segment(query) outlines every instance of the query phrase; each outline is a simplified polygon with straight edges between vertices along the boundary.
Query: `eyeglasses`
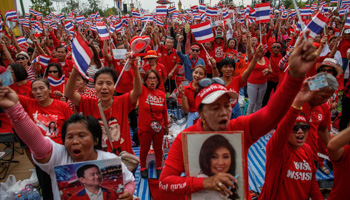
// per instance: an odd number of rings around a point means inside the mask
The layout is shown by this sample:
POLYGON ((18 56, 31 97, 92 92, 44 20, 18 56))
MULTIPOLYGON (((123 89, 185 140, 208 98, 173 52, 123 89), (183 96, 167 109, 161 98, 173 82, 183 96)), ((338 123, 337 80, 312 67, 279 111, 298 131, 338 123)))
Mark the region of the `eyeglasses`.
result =
POLYGON ((272 46, 272 48, 275 48, 280 49, 280 46, 272 46))
POLYGON ((116 41, 120 42, 124 40, 119 39, 116 41))
POLYGON ((25 57, 19 57, 15 60, 24 60, 28 58, 25 57))
POLYGON ((151 80, 156 80, 158 78, 156 77, 149 77, 146 79, 151 80))
POLYGON ((300 128, 302 131, 308 131, 310 128, 311 127, 307 124, 300 124, 298 125, 294 125, 293 130, 293 132, 297 132, 300 128))
POLYGON ((218 77, 213 77, 215 78, 204 78, 199 81, 199 86, 202 88, 204 88, 209 86, 213 84, 219 84, 225 86, 225 81, 222 79, 218 77))
POLYGON ((199 52, 201 50, 197 49, 191 49, 191 51, 195 52, 199 52))
POLYGON ((334 72, 334 69, 332 68, 328 69, 324 68, 319 69, 320 72, 325 72, 329 73, 334 72))
POLYGON ((48 71, 48 73, 57 73, 59 72, 55 70, 52 70, 48 71))

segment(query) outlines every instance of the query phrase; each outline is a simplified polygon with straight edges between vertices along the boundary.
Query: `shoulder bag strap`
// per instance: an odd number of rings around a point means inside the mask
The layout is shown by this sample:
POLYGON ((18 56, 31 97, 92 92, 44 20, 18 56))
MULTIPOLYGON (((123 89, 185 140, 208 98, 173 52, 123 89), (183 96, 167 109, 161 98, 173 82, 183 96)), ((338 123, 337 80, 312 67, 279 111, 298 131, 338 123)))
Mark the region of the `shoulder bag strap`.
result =
POLYGON ((105 131, 108 137, 111 147, 113 153, 116 153, 116 149, 112 147, 114 146, 113 145, 111 135, 109 130, 109 126, 108 126, 106 118, 101 104, 100 99, 98 102, 98 106, 102 121, 103 121, 105 131))

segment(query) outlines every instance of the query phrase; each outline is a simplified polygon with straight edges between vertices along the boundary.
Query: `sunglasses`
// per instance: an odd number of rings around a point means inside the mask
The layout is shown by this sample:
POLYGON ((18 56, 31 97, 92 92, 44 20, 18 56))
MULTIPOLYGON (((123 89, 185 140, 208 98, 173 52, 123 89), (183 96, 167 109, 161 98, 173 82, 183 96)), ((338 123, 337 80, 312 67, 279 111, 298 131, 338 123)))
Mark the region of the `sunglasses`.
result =
POLYGON ((19 57, 15 60, 24 60, 28 58, 25 57, 19 57))
POLYGON ((275 48, 280 49, 280 47, 278 46, 272 46, 272 48, 275 48))
POLYGON ((204 78, 199 81, 199 84, 200 88, 204 88, 209 86, 213 84, 219 84, 225 86, 225 81, 222 79, 218 77, 213 77, 215 78, 204 78))
POLYGON ((293 128, 293 132, 297 132, 300 128, 302 131, 308 131, 310 128, 311 127, 307 124, 298 124, 300 125, 295 125, 293 128))
POLYGON ((191 51, 195 52, 199 52, 201 50, 197 49, 191 49, 191 51))
POLYGON ((334 69, 332 68, 330 69, 322 68, 318 70, 321 72, 328 72, 326 73, 334 72, 334 69))
POLYGON ((59 72, 55 70, 52 70, 48 71, 48 73, 57 73, 59 72))

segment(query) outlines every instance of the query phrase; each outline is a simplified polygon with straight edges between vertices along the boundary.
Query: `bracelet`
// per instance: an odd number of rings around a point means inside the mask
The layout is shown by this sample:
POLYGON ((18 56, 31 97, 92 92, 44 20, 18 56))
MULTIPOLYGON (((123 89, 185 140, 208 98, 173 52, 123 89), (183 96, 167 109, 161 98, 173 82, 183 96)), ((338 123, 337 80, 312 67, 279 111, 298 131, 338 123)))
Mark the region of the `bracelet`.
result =
POLYGON ((297 110, 301 111, 303 108, 302 106, 298 107, 297 107, 293 105, 291 107, 297 110))

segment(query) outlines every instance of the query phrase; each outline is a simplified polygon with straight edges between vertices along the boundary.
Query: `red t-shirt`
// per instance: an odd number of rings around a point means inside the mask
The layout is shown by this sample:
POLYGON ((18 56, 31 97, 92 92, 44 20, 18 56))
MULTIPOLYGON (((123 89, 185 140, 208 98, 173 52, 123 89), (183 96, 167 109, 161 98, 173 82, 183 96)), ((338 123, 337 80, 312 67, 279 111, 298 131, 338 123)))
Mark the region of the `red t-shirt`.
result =
POLYGON ((51 91, 51 95, 50 96, 55 99, 59 99, 58 100, 63 96, 58 96, 53 93, 56 91, 58 91, 62 93, 63 95, 65 87, 67 82, 68 82, 68 78, 65 78, 65 82, 60 85, 56 86, 54 86, 50 84, 51 91))
POLYGON ((318 145, 317 141, 318 139, 318 128, 321 127, 330 127, 331 120, 331 116, 329 108, 327 104, 328 103, 325 103, 321 105, 313 107, 313 108, 306 102, 303 106, 303 111, 310 127, 310 128, 306 142, 308 144, 309 144, 313 152, 314 159, 318 161, 317 151, 318 153, 318 145))
MULTIPOLYGON (((239 76, 233 77, 229 85, 225 87, 228 89, 228 90, 236 92, 238 95, 239 93, 240 88, 245 86, 246 84, 247 83, 242 83, 242 80, 241 75, 239 76)), ((237 103, 238 102, 237 99, 235 101, 231 102, 231 107, 233 108, 237 103)))
MULTIPOLYGON (((158 73, 160 77, 161 82, 158 89, 164 92, 165 93, 164 81, 162 80, 165 79, 167 76, 166 71, 164 65, 158 62, 157 63, 156 70, 158 73)), ((142 67, 145 72, 146 72, 152 68, 148 65, 150 64, 147 64, 142 67)))
POLYGON ((219 63, 224 57, 224 51, 225 53, 224 49, 225 51, 224 46, 224 42, 221 43, 221 45, 218 45, 215 41, 213 45, 214 49, 214 55, 215 53, 214 57, 216 61, 216 63, 219 63))
POLYGON ((271 67, 272 71, 272 75, 271 73, 268 79, 273 82, 278 82, 279 80, 279 72, 280 74, 279 63, 280 61, 283 57, 281 53, 276 54, 272 53, 271 52, 270 59, 271 67))
MULTIPOLYGON (((175 49, 173 48, 171 52, 169 54, 165 46, 161 44, 158 49, 158 62, 159 62, 164 65, 166 74, 169 74, 173 69, 176 64, 181 62, 181 61, 177 54, 175 49)), ((171 78, 169 79, 174 80, 176 75, 177 71, 176 69, 171 78)))
POLYGON ((161 91, 158 89, 153 91, 148 89, 148 88, 143 85, 142 89, 142 93, 140 97, 139 98, 139 116, 143 116, 139 120, 138 126, 140 131, 154 132, 152 128, 150 126, 153 121, 157 121, 158 122, 164 127, 164 125, 168 126, 168 118, 167 111, 166 98, 165 93, 161 91), (151 103, 151 108, 150 106, 151 103), (152 116, 153 113, 153 118, 152 116))
POLYGON ((51 139, 57 143, 62 144, 61 133, 61 129, 65 121, 69 119, 69 118, 73 113, 67 104, 61 101, 53 99, 53 101, 48 107, 43 107, 38 104, 37 100, 26 97, 20 95, 19 98, 21 104, 30 117, 42 131, 44 136, 50 137, 51 139))
POLYGON ((239 57, 237 57, 238 62, 235 63, 235 67, 234 76, 238 76, 243 74, 243 73, 247 68, 249 64, 248 59, 246 59, 246 54, 241 54, 241 56, 239 57))
MULTIPOLYGON (((200 52, 198 56, 203 59, 205 64, 206 70, 206 74, 212 74, 212 66, 211 68, 208 62, 206 51, 202 48, 200 48, 200 52)), ((214 50, 210 50, 209 52, 207 49, 209 56, 214 58, 215 54, 214 50)))
POLYGON ((193 81, 191 81, 188 86, 185 86, 184 88, 185 92, 184 90, 184 95, 187 97, 189 105, 189 112, 196 112, 198 111, 195 104, 195 96, 196 98, 195 93, 196 89, 192 86, 193 81))
MULTIPOLYGON (((130 92, 133 88, 133 81, 134 75, 133 70, 131 67, 129 71, 124 71, 120 80, 115 90, 115 92, 123 94, 126 93, 130 92)), ((113 62, 117 76, 119 76, 124 66, 120 64, 119 60, 115 60, 113 57, 113 62)))
MULTIPOLYGON (((135 108, 136 104, 131 104, 130 93, 127 93, 120 96, 113 96, 113 102, 112 106, 108 110, 104 110, 104 112, 107 122, 110 127, 111 132, 111 136, 113 140, 113 147, 117 149, 120 148, 121 151, 126 151, 130 153, 134 154, 132 149, 128 116, 129 112, 135 108)), ((99 122, 101 126, 102 130, 102 147, 107 147, 107 151, 111 153, 111 148, 110 143, 105 132, 103 122, 101 118, 100 113, 98 108, 97 99, 81 96, 81 99, 79 107, 80 111, 85 115, 91 115, 95 117, 99 122)))
POLYGON ((238 50, 227 48, 225 50, 225 56, 231 58, 232 60, 233 56, 233 55, 237 55, 238 52, 236 51, 238 50))
POLYGON ((18 95, 22 95, 28 97, 32 97, 32 87, 31 89, 32 82, 27 80, 28 81, 24 84, 19 86, 15 84, 10 85, 9 87, 15 91, 18 95))
POLYGON ((332 161, 333 165, 334 175, 334 182, 332 190, 330 194, 329 195, 328 200, 340 200, 349 198, 350 194, 349 186, 350 182, 350 170, 349 172, 350 164, 350 145, 346 145, 344 148, 344 154, 340 160, 338 161, 332 161))
POLYGON ((63 73, 67 79, 68 78, 69 78, 70 75, 73 68, 73 61, 69 59, 66 59, 64 64, 60 62, 59 62, 57 58, 52 58, 51 56, 49 63, 57 63, 61 64, 63 72, 63 73))
POLYGON ((262 72, 263 70, 268 68, 268 66, 270 63, 268 58, 266 57, 264 57, 265 61, 265 64, 263 65, 261 65, 257 63, 255 67, 251 73, 251 74, 248 79, 248 82, 252 84, 263 84, 267 82, 268 76, 264 76, 264 74, 262 72))
POLYGON ((350 40, 345 38, 343 38, 343 40, 339 43, 338 50, 340 51, 342 58, 347 58, 347 51, 350 47, 350 40))

